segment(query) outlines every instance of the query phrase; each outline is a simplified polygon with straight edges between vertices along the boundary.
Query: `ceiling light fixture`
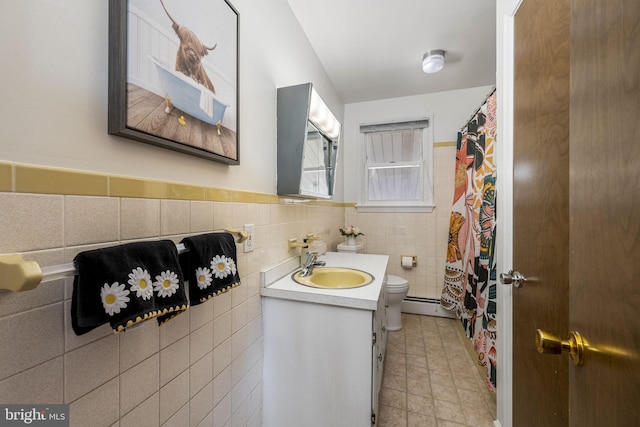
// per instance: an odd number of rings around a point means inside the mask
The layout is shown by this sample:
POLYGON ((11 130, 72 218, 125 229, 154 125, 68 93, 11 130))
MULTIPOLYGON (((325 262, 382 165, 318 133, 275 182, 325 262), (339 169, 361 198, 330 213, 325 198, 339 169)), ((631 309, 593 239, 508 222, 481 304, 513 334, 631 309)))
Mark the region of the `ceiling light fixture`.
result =
POLYGON ((424 73, 435 73, 439 71, 444 67, 444 62, 445 50, 436 49, 427 51, 423 56, 422 66, 424 73))

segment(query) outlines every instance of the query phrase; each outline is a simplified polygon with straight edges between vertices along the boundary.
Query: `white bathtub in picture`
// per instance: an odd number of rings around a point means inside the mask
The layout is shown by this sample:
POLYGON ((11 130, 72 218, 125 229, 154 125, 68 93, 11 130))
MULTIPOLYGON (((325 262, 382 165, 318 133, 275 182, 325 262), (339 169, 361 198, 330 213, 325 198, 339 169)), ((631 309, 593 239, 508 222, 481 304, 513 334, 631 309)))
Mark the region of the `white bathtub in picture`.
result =
MULTIPOLYGON (((220 126, 229 105, 214 94, 207 88, 180 72, 173 70, 169 67, 156 59, 150 56, 150 60, 155 64, 160 80, 161 84, 166 96, 172 105, 191 116, 204 122, 218 127, 218 134, 220 134, 220 126)), ((167 110, 167 114, 171 108, 168 103, 167 110)))

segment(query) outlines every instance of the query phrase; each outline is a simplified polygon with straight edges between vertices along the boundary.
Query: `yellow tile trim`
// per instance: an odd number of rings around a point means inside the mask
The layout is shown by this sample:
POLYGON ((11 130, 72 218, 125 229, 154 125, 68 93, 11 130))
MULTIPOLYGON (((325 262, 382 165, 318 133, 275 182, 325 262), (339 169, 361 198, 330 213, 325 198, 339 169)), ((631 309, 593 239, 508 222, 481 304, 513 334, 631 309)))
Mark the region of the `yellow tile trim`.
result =
POLYGON ((109 176, 110 190, 109 195, 115 197, 147 198, 160 199, 167 198, 167 183, 159 181, 113 176, 109 176))
POLYGON ((331 207, 338 203, 339 202, 335 202, 328 200, 316 200, 311 202, 312 205, 317 206, 331 207))
POLYGON ((261 193, 255 193, 254 196, 254 203, 265 204, 277 204, 278 200, 277 196, 269 194, 261 193))
POLYGON ((12 189, 12 165, 9 163, 0 163, 0 191, 6 192, 10 192, 12 189))
POLYGON ((455 147, 457 145, 457 141, 443 141, 441 142, 435 142, 434 144, 434 148, 451 147, 451 146, 455 147))
POLYGON ((231 190, 216 188, 212 188, 210 187, 205 189, 205 200, 209 201, 228 202, 233 201, 233 191, 231 190))
MULTIPOLYGON (((50 194, 103 196, 137 198, 193 200, 270 204, 280 204, 280 197, 275 194, 263 193, 184 184, 154 180, 76 171, 67 169, 59 169, 40 166, 24 165, 0 162, 0 191, 8 192, 41 193, 50 194), (13 189, 12 168, 15 168, 15 189, 13 189)), ((356 204, 323 200, 317 200, 309 202, 309 206, 348 207, 356 204)))
POLYGON ((180 184, 174 183, 167 183, 167 199, 192 200, 197 200, 199 201, 204 200, 204 187, 189 185, 180 184))
POLYGON ((108 196, 108 177, 100 174, 74 171, 70 170, 49 168, 35 166, 19 165, 15 165, 15 191, 25 193, 35 193, 77 195, 108 196))
POLYGON ((255 198, 254 195, 255 193, 244 191, 233 191, 233 201, 236 202, 253 203, 255 198))

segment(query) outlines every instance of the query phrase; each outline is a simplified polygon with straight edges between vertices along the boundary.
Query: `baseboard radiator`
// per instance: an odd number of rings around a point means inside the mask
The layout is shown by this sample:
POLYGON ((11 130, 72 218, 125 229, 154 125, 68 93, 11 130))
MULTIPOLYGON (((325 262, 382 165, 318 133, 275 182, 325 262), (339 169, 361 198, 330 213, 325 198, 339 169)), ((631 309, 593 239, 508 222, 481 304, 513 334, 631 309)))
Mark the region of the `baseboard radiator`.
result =
POLYGON ((449 311, 444 309, 440 304, 440 299, 416 297, 407 296, 402 302, 401 311, 405 313, 425 315, 441 317, 455 318, 455 315, 449 311))

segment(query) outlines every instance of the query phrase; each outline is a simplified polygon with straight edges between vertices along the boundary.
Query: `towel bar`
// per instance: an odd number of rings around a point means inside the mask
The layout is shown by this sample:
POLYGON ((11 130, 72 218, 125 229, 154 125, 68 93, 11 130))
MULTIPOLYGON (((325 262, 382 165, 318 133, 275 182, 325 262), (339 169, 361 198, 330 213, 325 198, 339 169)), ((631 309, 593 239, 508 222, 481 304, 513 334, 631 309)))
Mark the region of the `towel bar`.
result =
MULTIPOLYGON (((38 263, 34 261, 25 261, 21 255, 17 254, 0 255, 0 290, 7 290, 15 292, 20 292, 35 289, 39 284, 56 280, 71 276, 77 274, 77 270, 73 263, 68 263, 50 266, 40 267, 38 263)), ((225 229, 226 232, 237 235, 237 243, 242 243, 247 239, 247 235, 243 230, 225 229)), ((177 243, 176 245, 179 255, 188 251, 183 243, 177 243)))
POLYGON ((243 231, 245 230, 235 229, 227 229, 223 230, 231 234, 235 234, 238 235, 237 243, 243 243, 248 237, 248 235, 243 231))

